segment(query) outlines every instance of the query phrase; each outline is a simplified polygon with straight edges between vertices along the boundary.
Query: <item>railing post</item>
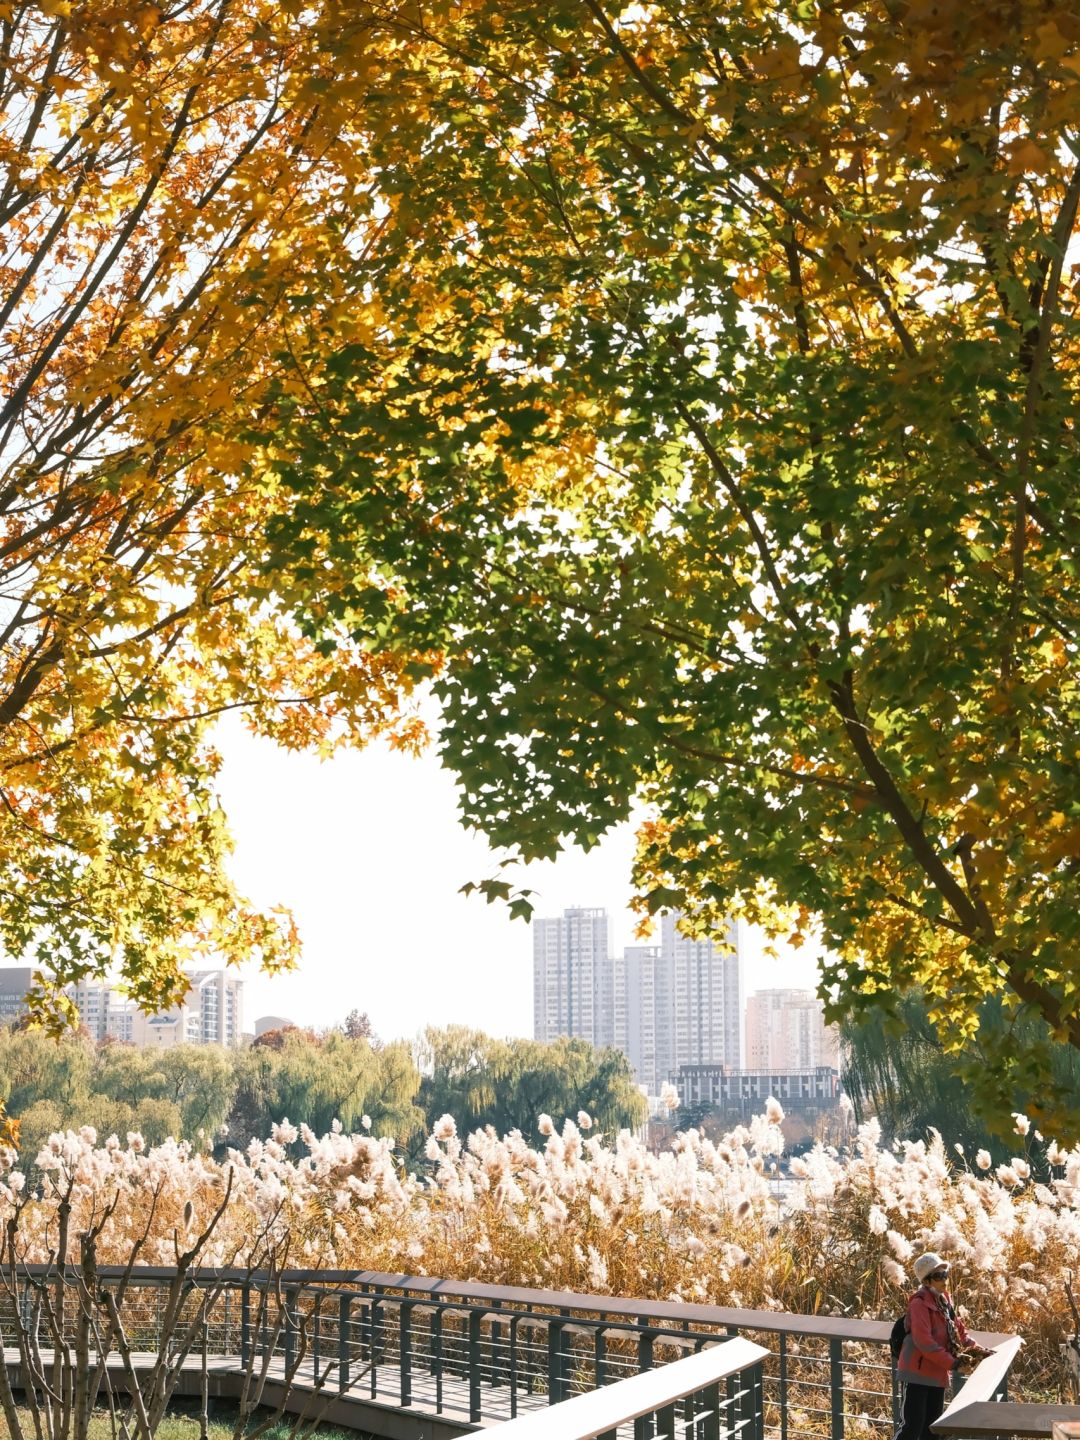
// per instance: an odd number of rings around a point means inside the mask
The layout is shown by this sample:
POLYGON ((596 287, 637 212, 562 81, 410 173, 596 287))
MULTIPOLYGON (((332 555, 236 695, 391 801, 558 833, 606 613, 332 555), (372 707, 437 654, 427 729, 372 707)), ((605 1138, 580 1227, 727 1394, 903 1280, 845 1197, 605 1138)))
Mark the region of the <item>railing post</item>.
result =
POLYGON ((295 1356, 295 1313, 294 1309, 295 1297, 295 1292, 290 1290, 284 1290, 283 1295, 284 1317, 284 1360, 286 1376, 291 1372, 295 1356))
POLYGON ((753 1440, 753 1417, 752 1412, 753 1398, 748 1371, 739 1371, 731 1378, 734 1383, 734 1401, 732 1422, 738 1433, 738 1440, 753 1440))
POLYGON ((314 1384, 319 1387, 320 1380, 320 1343, 322 1294, 318 1291, 315 1296, 313 1313, 312 1334, 312 1363, 314 1384))
POLYGON ((548 1404, 553 1405, 562 1401, 562 1366, 561 1362, 562 1340, 562 1322, 553 1316, 548 1322, 548 1404))
POLYGON ((412 1303, 403 1300, 399 1306, 399 1362, 400 1384, 400 1402, 402 1407, 411 1406, 411 1325, 412 1303))
POLYGON ((371 1398, 375 1398, 377 1394, 378 1342, 378 1328, 381 1322, 379 1296, 377 1292, 372 1294, 367 1310, 367 1322, 369 1373, 369 1391, 371 1398))
MULTIPOLYGON (((652 1369, 654 1356, 652 1335, 646 1330, 641 1330, 638 1339, 638 1372, 644 1372, 652 1369)), ((634 1440, 652 1440, 654 1431, 653 1416, 643 1415, 635 1419, 633 1432, 634 1440)))
POLYGON ((722 1427, 721 1420, 721 1388, 718 1382, 707 1387, 700 1393, 707 1412, 704 1422, 701 1428, 701 1440, 720 1440, 722 1427))
POLYGON ((343 1293, 339 1298, 338 1342, 339 1389, 343 1392, 349 1388, 350 1372, 348 1340, 350 1317, 351 1298, 348 1293, 343 1293))
POLYGON ((360 1320, 360 1358, 367 1360, 367 1389, 373 1397, 379 1380, 379 1358, 373 1350, 376 1343, 376 1326, 379 1321, 379 1301, 372 1291, 363 1296, 363 1313, 360 1320))
MULTIPOLYGON (((494 1388, 499 1387, 503 1382, 503 1328, 501 1320, 492 1315, 491 1319, 489 1337, 489 1354, 490 1358, 489 1375, 489 1383, 494 1388)), ((493 1305, 493 1310, 498 1311, 501 1307, 502 1302, 497 1300, 493 1305)))
POLYGON ((241 1290, 241 1356, 242 1366, 246 1369, 251 1360, 251 1286, 246 1281, 241 1290))
POLYGON ((653 1350, 653 1337, 647 1330, 639 1333, 638 1344, 638 1368, 639 1372, 647 1371, 653 1368, 654 1355, 653 1350))
POLYGON ((844 1428, 844 1398, 842 1352, 842 1339, 833 1336, 829 1342, 831 1417, 831 1432, 832 1440, 843 1440, 844 1428))
POLYGON ((788 1375, 788 1335, 786 1331, 780 1333, 779 1344, 779 1397, 780 1419, 780 1440, 788 1440, 788 1412, 787 1397, 788 1375))
POLYGON ((482 1313, 479 1309, 473 1308, 468 1311, 468 1374, 470 1423, 477 1424, 481 1421, 481 1384, 480 1373, 481 1351, 481 1327, 482 1313))
POLYGON ((443 1405, 442 1308, 437 1306, 432 1316, 430 1331, 430 1355, 432 1367, 434 1371, 436 1387, 436 1412, 441 1414, 443 1405))
POLYGON ((748 1434, 752 1440, 763 1440, 764 1434, 764 1365, 758 1362, 748 1373, 748 1383, 750 1410, 748 1434))
MULTIPOLYGON (((595 1388, 600 1389, 607 1383, 607 1366, 606 1335, 602 1326, 598 1326, 594 1333, 594 1350, 595 1388)), ((597 1440, 618 1440, 617 1430, 611 1430, 599 1436, 597 1440)))
POLYGON ((518 1362, 517 1335, 519 1316, 515 1314, 510 1316, 509 1327, 509 1374, 510 1396, 510 1415, 513 1420, 517 1414, 518 1376, 518 1362))

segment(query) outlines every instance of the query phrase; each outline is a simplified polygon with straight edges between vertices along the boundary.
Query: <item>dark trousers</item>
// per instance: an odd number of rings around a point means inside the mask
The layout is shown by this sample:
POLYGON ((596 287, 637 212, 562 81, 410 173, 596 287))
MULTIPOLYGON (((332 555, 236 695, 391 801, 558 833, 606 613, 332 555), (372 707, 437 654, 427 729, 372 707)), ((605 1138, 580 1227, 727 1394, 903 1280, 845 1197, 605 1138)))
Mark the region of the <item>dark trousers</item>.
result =
POLYGON ((946 1392, 944 1388, 907 1382, 904 1389, 901 1425, 893 1440, 934 1440, 930 1426, 942 1415, 945 1405, 946 1392))

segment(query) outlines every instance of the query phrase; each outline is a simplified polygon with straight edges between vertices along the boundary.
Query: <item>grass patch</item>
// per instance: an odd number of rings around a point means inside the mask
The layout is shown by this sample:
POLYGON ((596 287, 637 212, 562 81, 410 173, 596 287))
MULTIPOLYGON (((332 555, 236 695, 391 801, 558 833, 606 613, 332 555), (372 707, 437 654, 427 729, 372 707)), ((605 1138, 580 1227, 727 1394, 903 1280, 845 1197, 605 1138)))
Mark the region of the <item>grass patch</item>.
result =
MULTIPOLYGON (((192 1415, 171 1414, 166 1416, 156 1432, 156 1440, 199 1440, 200 1429, 198 1417, 192 1415)), ((319 1425, 314 1432, 321 1440, 378 1440, 369 1434, 329 1425, 319 1425)), ((218 1415, 209 1419, 209 1440, 232 1440, 235 1419, 221 1414, 227 1407, 219 1407, 218 1415)), ((98 1411, 91 1420, 88 1440, 113 1440, 113 1431, 107 1411, 98 1411)), ((291 1421, 284 1419, 263 1435, 259 1440, 289 1440, 291 1421)), ((33 1422, 29 1411, 20 1410, 19 1414, 27 1440, 34 1436, 33 1422)), ((10 1432, 4 1419, 0 1415, 0 1440, 11 1440, 10 1432)), ((257 1416, 252 1424, 259 1423, 257 1416)))

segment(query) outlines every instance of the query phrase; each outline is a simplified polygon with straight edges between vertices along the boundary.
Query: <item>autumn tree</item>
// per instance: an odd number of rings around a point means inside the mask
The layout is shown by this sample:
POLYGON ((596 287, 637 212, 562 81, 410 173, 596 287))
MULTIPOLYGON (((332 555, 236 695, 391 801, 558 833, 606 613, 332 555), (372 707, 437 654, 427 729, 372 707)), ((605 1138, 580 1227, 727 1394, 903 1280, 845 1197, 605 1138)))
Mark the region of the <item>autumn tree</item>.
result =
POLYGON ((342 1031, 350 1040, 364 1040, 376 1047, 379 1042, 367 1013, 354 1007, 346 1017, 341 1027, 342 1031))
MULTIPOLYGON (((1075 1130, 1078 1118, 1046 1075, 1052 1045, 1080 1046, 1080 749, 1078 743, 1077 289, 1070 268, 1080 192, 1080 21, 1059 0, 883 0, 841 8, 822 0, 665 0, 620 11, 597 0, 440 5, 395 12, 415 67, 408 102, 436 121, 404 188, 385 136, 371 150, 402 224, 394 249, 342 276, 359 301, 374 282, 384 299, 384 325, 352 337, 328 363, 317 326, 295 350, 308 392, 287 396, 267 453, 286 497, 269 527, 278 575, 300 544, 323 581, 303 606, 305 631, 329 645, 336 625, 376 653, 442 648, 443 757, 459 776, 463 818, 526 861, 596 841, 608 827, 645 808, 636 872, 643 915, 680 906, 705 930, 733 911, 798 939, 818 927, 832 954, 823 984, 834 1015, 866 1015, 920 984, 942 1043, 962 1055, 983 1107, 1007 1114, 1014 1085, 1037 1089, 1039 1113, 1075 1130), (968 1045, 986 994, 1046 1022, 1047 1042, 1004 1024, 978 1056, 968 1045), (388 283, 401 254, 439 296, 421 320, 424 291, 388 283), (343 559, 342 530, 360 538, 343 559)), ((486 888, 529 908, 504 875, 486 888)))
MULTIPOLYGON (((236 892, 223 866, 230 842, 214 789, 213 716, 241 706, 255 729, 289 746, 332 747, 382 729, 406 745, 417 732, 398 704, 409 683, 402 654, 381 657, 339 633, 321 648, 298 632, 288 583, 267 583, 267 524, 283 498, 261 456, 258 431, 274 422, 276 392, 302 384, 286 367, 298 314, 309 347, 315 325, 331 352, 375 322, 377 297, 362 301, 335 281, 378 250, 393 209, 373 185, 368 148, 385 127, 383 97, 409 62, 403 41, 362 6, 252 0, 19 0, 0 7, 0 937, 6 952, 41 962, 38 1012, 63 1020, 71 1011, 58 986, 111 966, 137 1001, 152 1006, 181 998, 184 964, 208 955, 289 964, 298 944, 288 915, 255 911, 236 892)), ((422 113, 397 132, 405 151, 429 128, 422 113)), ((302 549, 291 584, 304 584, 302 549)))

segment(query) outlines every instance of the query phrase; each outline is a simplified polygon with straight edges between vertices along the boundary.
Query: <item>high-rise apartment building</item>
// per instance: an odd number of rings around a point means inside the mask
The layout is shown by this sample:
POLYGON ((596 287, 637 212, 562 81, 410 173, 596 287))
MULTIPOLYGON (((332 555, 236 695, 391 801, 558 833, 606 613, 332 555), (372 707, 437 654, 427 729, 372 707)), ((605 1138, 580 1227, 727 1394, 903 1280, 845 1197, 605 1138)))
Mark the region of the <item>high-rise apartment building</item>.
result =
POLYGON ((836 1068, 838 1064, 838 1032, 835 1026, 825 1025, 823 1004, 813 991, 777 988, 763 990, 751 995, 747 1003, 746 1026, 747 1067, 752 1070, 808 1071, 825 1066, 836 1068))
POLYGON ((651 1095, 658 1095, 665 1076, 658 1069, 657 1028, 657 976, 660 965, 660 947, 648 945, 626 947, 623 959, 624 983, 626 999, 626 1041, 622 1047, 629 1059, 637 1081, 651 1095))
POLYGON ((123 997, 108 985, 101 982, 84 979, 72 986, 69 993, 78 1009, 81 1024, 96 1043, 108 1038, 121 1038, 114 1033, 117 1026, 110 1030, 110 1014, 126 1009, 123 997))
POLYGON ((681 1066, 689 1064, 719 1064, 737 1068, 741 1062, 741 963, 737 922, 731 921, 724 942, 690 939, 679 931, 680 912, 663 915, 655 984, 657 1072, 660 1080, 674 1080, 681 1066))
POLYGON ((665 1080, 673 1080, 682 1066, 692 1064, 739 1066, 741 1059, 741 967, 738 928, 733 921, 723 942, 689 939, 678 930, 678 914, 662 917, 660 944, 629 946, 621 957, 610 958, 608 918, 605 910, 574 908, 557 917, 533 921, 534 971, 534 1036, 548 1042, 560 1036, 581 1037, 598 1046, 613 1045, 627 1054, 637 1081, 655 1096, 665 1080))
POLYGON ((615 1044, 617 1002, 615 967, 609 956, 608 916, 604 909, 576 907, 565 910, 562 916, 533 920, 534 1004, 534 1037, 547 1043, 562 1036, 582 1038, 597 1046, 615 1044))

